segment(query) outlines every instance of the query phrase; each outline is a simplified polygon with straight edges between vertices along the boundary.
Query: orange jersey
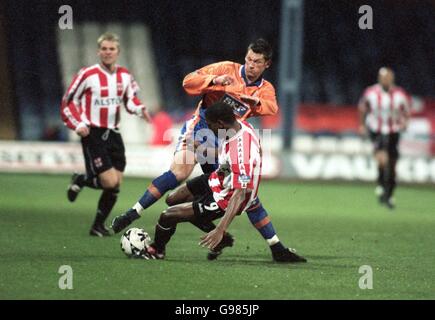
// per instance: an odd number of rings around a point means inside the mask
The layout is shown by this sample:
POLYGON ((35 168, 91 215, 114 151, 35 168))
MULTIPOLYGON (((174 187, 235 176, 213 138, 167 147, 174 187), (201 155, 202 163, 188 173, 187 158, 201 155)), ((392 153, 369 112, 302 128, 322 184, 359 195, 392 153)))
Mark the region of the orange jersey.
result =
POLYGON ((209 106, 218 101, 227 93, 239 99, 242 94, 258 97, 260 101, 258 105, 252 108, 248 116, 275 115, 278 111, 278 107, 275 90, 272 84, 262 78, 248 85, 244 71, 244 65, 228 61, 224 61, 208 65, 189 74, 183 79, 183 87, 188 94, 194 96, 203 95, 203 98, 199 104, 195 114, 199 114, 199 108, 209 106), (231 76, 236 80, 230 85, 225 86, 219 85, 212 85, 213 78, 226 74, 231 76))

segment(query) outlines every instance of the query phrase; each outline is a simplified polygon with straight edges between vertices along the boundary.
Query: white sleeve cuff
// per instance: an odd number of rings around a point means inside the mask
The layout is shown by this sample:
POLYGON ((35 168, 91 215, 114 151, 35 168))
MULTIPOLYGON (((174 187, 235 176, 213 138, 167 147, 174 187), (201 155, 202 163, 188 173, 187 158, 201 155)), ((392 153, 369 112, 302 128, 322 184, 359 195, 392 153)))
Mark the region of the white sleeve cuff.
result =
POLYGON ((76 133, 80 128, 87 127, 87 126, 84 122, 80 122, 77 126, 75 130, 76 133))
POLYGON ((143 106, 138 107, 137 111, 136 109, 136 114, 140 117, 144 117, 143 112, 145 110, 145 106, 141 105, 143 106))

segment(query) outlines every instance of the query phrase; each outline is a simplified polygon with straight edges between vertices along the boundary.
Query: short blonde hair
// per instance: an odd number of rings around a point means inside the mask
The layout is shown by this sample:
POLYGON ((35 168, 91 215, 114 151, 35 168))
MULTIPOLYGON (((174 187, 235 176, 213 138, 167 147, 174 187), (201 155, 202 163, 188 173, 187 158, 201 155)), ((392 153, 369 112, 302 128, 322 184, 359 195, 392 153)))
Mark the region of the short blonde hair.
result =
POLYGON ((117 44, 118 50, 120 50, 120 42, 119 37, 117 34, 111 33, 106 32, 99 37, 97 41, 98 47, 99 48, 101 47, 101 43, 104 41, 109 41, 118 43, 117 44))

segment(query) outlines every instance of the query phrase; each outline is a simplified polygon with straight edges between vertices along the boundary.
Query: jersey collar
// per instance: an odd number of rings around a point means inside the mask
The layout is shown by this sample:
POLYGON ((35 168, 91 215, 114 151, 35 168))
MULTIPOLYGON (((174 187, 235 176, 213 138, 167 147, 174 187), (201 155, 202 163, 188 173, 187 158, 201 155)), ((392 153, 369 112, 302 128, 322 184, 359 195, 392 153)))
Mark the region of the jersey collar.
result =
POLYGON ((115 68, 113 72, 111 72, 104 67, 99 63, 97 65, 99 68, 101 70, 107 74, 110 75, 117 74, 118 69, 118 65, 116 64, 115 63, 115 68))
POLYGON ((245 67, 245 65, 242 65, 240 69, 240 75, 243 79, 247 87, 251 86, 255 86, 260 87, 263 85, 264 80, 262 74, 257 80, 257 81, 250 83, 249 82, 246 76, 245 67))
POLYGON ((236 121, 241 125, 241 127, 239 131, 237 131, 235 135, 230 138, 227 137, 226 142, 229 142, 235 140, 240 137, 240 136, 243 132, 246 127, 247 126, 243 124, 243 122, 237 119, 236 121))

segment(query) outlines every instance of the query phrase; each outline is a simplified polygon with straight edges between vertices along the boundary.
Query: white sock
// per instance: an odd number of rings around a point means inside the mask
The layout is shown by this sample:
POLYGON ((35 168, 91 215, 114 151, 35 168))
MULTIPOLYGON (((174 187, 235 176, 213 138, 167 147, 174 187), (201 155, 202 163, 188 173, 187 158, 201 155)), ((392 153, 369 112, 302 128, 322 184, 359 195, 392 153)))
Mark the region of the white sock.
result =
POLYGON ((138 201, 132 208, 133 209, 135 209, 138 214, 142 214, 141 213, 144 209, 138 201))
POLYGON ((277 236, 278 235, 275 235, 271 238, 266 240, 269 246, 271 246, 281 241, 279 239, 277 236))

